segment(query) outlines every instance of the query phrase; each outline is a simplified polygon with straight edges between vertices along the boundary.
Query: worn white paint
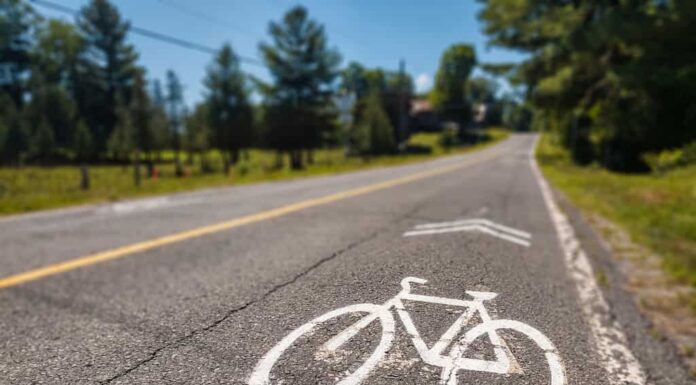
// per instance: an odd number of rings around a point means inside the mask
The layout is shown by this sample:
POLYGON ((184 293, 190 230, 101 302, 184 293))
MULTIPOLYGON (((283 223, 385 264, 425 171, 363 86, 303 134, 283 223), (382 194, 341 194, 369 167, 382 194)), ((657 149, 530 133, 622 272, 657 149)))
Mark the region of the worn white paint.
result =
POLYGON ((253 371, 248 383, 250 385, 266 385, 271 384, 270 371, 283 352, 287 349, 300 337, 310 332, 318 325, 328 320, 345 314, 365 312, 380 319, 382 327, 382 338, 376 349, 362 365, 352 373, 337 384, 340 385, 351 385, 358 384, 364 380, 372 369, 379 363, 393 342, 394 332, 394 319, 388 310, 382 306, 370 304, 357 304, 334 310, 314 319, 296 329, 284 338, 261 359, 253 371))
POLYGON ((155 198, 113 203, 106 206, 100 207, 97 209, 97 213, 102 214, 114 213, 117 214, 124 214, 134 212, 150 210, 165 206, 167 206, 170 202, 169 197, 159 197, 155 198))
POLYGON ((531 234, 527 232, 499 224, 486 219, 475 218, 448 222, 433 223, 423 224, 415 226, 415 230, 409 231, 403 234, 404 237, 439 234, 455 232, 470 231, 476 231, 485 233, 526 247, 530 247, 531 234))
POLYGON ((95 211, 96 214, 104 215, 107 214, 115 214, 120 215, 140 212, 164 208, 189 205, 203 202, 202 198, 184 198, 172 199, 169 197, 158 197, 156 198, 151 198, 120 202, 113 203, 98 207, 95 211))
POLYGON ((362 365, 339 382, 340 385, 359 385, 384 357, 393 342, 395 323, 391 310, 395 310, 423 363, 442 368, 440 385, 457 385, 457 372, 467 370, 509 375, 523 372, 507 345, 497 331, 503 329, 511 330, 526 336, 542 349, 549 365, 551 376, 551 385, 566 385, 566 380, 561 359, 550 340, 537 330, 519 321, 507 320, 492 320, 484 305, 484 301, 493 300, 498 294, 489 292, 466 291, 474 300, 466 300, 411 294, 411 284, 424 284, 428 281, 420 278, 408 277, 401 281, 402 290, 394 297, 382 305, 366 304, 353 305, 329 312, 299 327, 284 338, 261 359, 255 368, 249 380, 249 385, 269 385, 271 381, 270 372, 280 356, 302 336, 312 332, 316 326, 331 319, 354 312, 367 313, 364 317, 333 337, 322 346, 321 353, 315 357, 340 357, 338 351, 343 345, 373 322, 379 320, 382 327, 382 338, 376 349, 362 365), (424 341, 404 305, 404 301, 420 302, 445 305, 449 307, 461 307, 465 309, 457 319, 430 349, 424 341), (472 359, 464 357, 469 345, 481 337, 488 338, 494 349, 495 360, 472 359), (460 338, 457 337, 476 314, 481 319, 482 323, 472 328, 460 338), (453 347, 449 353, 444 354, 449 347, 453 347))
MULTIPOLYGON (((543 350, 549 366, 551 380, 550 385, 562 384, 566 384, 567 381, 564 368, 560 356, 551 341, 544 335, 536 329, 519 321, 511 320, 494 320, 488 319, 488 320, 474 327, 465 334, 464 338, 457 342, 450 352, 451 361, 449 366, 443 369, 441 379, 441 383, 445 383, 448 385, 457 385, 456 371, 469 364, 470 359, 462 357, 469 345, 485 334, 497 336, 497 331, 502 330, 509 330, 518 332, 523 334, 532 340, 543 350)), ((505 372, 501 372, 499 368, 495 366, 495 363, 491 363, 488 371, 498 373, 510 373, 510 371, 505 372)), ((494 345, 502 342, 493 341, 494 345)))
POLYGON ((550 188, 540 171, 534 155, 538 139, 529 155, 531 166, 557 234, 558 240, 564 255, 564 260, 570 276, 575 283, 583 313, 589 324, 599 357, 609 376, 609 380, 612 385, 646 384, 646 376, 641 365, 628 347, 627 339, 619 323, 614 320, 611 310, 595 280, 593 269, 586 254, 576 236, 573 228, 565 214, 563 214, 555 202, 550 188))
POLYGON ((473 218, 471 219, 467 219, 455 221, 423 224, 415 226, 416 229, 426 229, 439 228, 472 224, 487 226, 522 238, 531 239, 531 233, 500 224, 487 219, 479 218, 473 218))

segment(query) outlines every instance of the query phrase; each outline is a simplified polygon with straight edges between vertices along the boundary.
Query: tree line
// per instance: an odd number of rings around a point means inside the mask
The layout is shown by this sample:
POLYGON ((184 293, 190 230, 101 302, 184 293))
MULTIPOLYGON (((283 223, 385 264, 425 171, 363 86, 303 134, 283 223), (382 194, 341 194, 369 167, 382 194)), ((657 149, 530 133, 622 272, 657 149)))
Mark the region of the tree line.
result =
MULTIPOLYGON (((268 39, 259 44, 260 55, 270 74, 268 82, 251 77, 242 70, 239 57, 230 44, 225 44, 217 51, 206 69, 203 100, 189 109, 184 101, 182 84, 175 72, 170 69, 163 80, 148 78, 145 68, 138 64, 138 54, 128 39, 131 26, 109 0, 92 0, 78 12, 73 23, 41 17, 26 0, 0 0, 0 165, 19 166, 27 164, 49 165, 80 164, 87 179, 87 164, 133 164, 136 183, 140 183, 142 167, 152 177, 165 154, 168 162, 173 162, 175 176, 183 176, 186 167, 198 162, 201 172, 211 172, 216 168, 209 157, 211 148, 221 155, 223 172, 228 173, 254 146, 276 151, 276 166, 282 167, 286 159, 294 170, 303 168, 317 148, 345 146, 348 155, 367 156, 402 152, 409 135, 408 110, 415 95, 413 79, 402 68, 397 71, 366 67, 354 61, 341 68, 341 55, 329 43, 323 26, 311 18, 304 7, 293 7, 279 20, 269 22, 268 39), (342 104, 350 106, 348 117, 338 106, 342 104), (252 93, 260 96, 260 101, 252 102, 252 93)), ((467 44, 455 44, 443 54, 433 91, 427 95, 443 119, 466 126, 471 119, 471 105, 476 102, 500 107, 504 104, 496 98, 497 84, 489 78, 469 78, 477 60, 473 47, 467 44)))
MULTIPOLYGON (((80 10, 73 23, 43 18, 26 2, 19 0, 0 0, 0 161, 3 165, 126 162, 145 162, 149 174, 163 150, 173 151, 176 174, 182 175, 182 161, 190 162, 194 156, 201 157, 201 167, 210 171, 210 164, 205 157, 209 149, 219 149, 226 173, 252 145, 277 150, 281 163, 286 153, 293 168, 302 168, 314 149, 339 142, 350 135, 340 128, 334 101, 338 77, 346 87, 350 82, 340 68, 341 55, 329 45, 323 26, 310 18, 305 7, 296 7, 288 11, 281 20, 269 23, 269 41, 260 43, 259 50, 272 79, 269 83, 252 78, 241 70, 239 57, 228 43, 218 51, 205 72, 205 99, 189 110, 184 102, 181 83, 176 73, 168 70, 165 81, 147 78, 145 69, 138 64, 138 54, 128 40, 129 24, 108 0, 94 0, 80 10), (261 95, 261 103, 251 103, 253 89, 261 95)), ((377 138, 388 137, 386 145, 376 138, 370 146, 358 148, 359 153, 393 151, 403 138, 393 137, 398 103, 406 103, 413 87, 410 77, 376 69, 368 72, 379 99, 377 104, 367 101, 367 91, 360 90, 359 101, 365 105, 377 105, 377 114, 387 114, 391 119, 385 133, 372 135, 377 138), (397 101, 394 90, 404 94, 397 101)), ((373 119, 358 113, 355 120, 368 121, 373 119)))
MULTIPOLYGON (((483 0, 484 6, 479 16, 492 45, 516 50, 527 54, 527 59, 517 66, 499 66, 498 70, 506 74, 523 89, 526 103, 524 112, 535 128, 557 132, 577 163, 584 164, 595 162, 609 169, 621 171, 642 171, 647 169, 646 160, 649 154, 682 147, 696 140, 696 37, 692 30, 696 22, 696 2, 689 0, 654 1, 650 0, 590 1, 500 0, 483 0)), ((696 154, 696 145, 690 145, 690 149, 696 154)))

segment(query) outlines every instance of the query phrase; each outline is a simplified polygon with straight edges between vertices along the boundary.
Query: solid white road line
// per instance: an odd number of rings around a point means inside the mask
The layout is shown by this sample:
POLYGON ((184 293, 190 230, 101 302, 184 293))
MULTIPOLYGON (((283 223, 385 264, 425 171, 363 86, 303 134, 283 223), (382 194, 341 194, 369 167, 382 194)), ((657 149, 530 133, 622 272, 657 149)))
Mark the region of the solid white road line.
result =
POLYGON ((567 217, 561 211, 555 202, 550 188, 540 171, 535 158, 535 152, 539 139, 537 138, 530 154, 530 163, 558 237, 559 242, 564 254, 564 260, 570 276, 576 285, 578 296, 584 315, 588 322, 597 348, 597 352, 608 374, 610 383, 614 385, 646 385, 646 376, 641 365, 628 347, 627 339, 619 323, 613 319, 610 308, 595 280, 594 272, 587 256, 576 237, 575 232, 567 217))

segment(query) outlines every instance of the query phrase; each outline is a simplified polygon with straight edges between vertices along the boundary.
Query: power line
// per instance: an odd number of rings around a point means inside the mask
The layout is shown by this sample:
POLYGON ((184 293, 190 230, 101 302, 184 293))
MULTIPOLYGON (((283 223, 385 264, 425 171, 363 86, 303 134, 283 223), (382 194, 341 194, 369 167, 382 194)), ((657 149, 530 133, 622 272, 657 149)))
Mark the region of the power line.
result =
POLYGON ((169 0, 157 0, 162 4, 185 14, 190 17, 195 17, 200 19, 227 29, 233 30, 247 36, 252 34, 247 30, 240 28, 221 19, 200 11, 196 8, 187 6, 177 1, 169 0))
MULTIPOLYGON (((138 27, 131 25, 130 29, 133 33, 170 44, 193 50, 210 54, 214 54, 218 52, 218 50, 207 46, 168 35, 143 28, 138 27)), ((80 13, 78 10, 47 0, 30 0, 30 2, 40 6, 71 15, 76 16, 80 13)), ((237 55, 241 62, 253 65, 264 67, 264 64, 259 60, 252 57, 241 55, 237 55)))

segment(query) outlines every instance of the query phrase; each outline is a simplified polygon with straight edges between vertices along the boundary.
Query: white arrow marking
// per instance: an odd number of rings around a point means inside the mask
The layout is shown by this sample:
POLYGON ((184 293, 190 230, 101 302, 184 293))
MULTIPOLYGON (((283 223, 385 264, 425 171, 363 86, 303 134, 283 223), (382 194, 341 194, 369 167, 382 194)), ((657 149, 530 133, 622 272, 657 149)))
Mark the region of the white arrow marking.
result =
POLYGON ((439 234, 455 232, 470 231, 479 231, 526 247, 530 247, 531 234, 520 230, 501 225, 485 219, 468 219, 457 221, 417 225, 413 231, 409 231, 403 234, 404 237, 424 235, 439 234))
POLYGON ((423 224, 415 226, 415 229, 426 229, 447 227, 454 226, 460 226, 464 225, 473 224, 482 225, 490 227, 515 235, 519 237, 524 238, 531 239, 531 234, 527 232, 499 224, 486 219, 478 218, 469 219, 447 222, 433 223, 427 224, 423 224))

